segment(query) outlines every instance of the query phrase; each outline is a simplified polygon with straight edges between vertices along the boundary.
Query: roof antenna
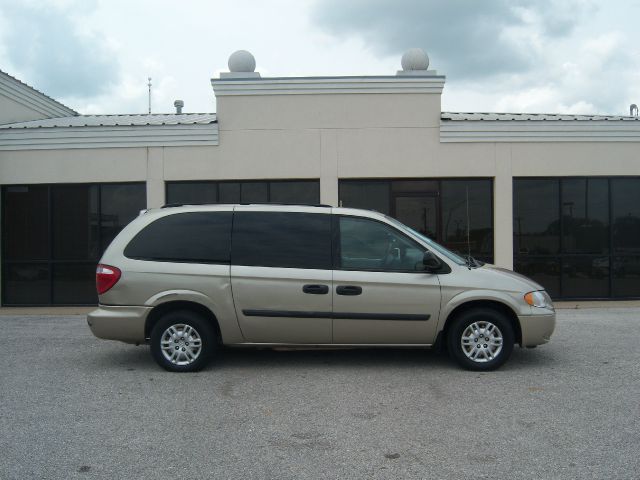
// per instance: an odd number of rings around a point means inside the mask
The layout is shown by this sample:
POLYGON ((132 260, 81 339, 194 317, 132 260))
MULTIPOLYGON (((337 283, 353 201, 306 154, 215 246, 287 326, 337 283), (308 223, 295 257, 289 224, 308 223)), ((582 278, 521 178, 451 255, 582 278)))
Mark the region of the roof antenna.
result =
POLYGON ((466 205, 467 235, 467 239, 468 261, 468 268, 471 269, 472 259, 471 255, 470 232, 470 226, 469 203, 469 189, 467 184, 466 189, 466 205))
POLYGON ((151 112, 151 90, 152 84, 151 82, 152 78, 150 77, 148 77, 148 113, 150 116, 151 112))

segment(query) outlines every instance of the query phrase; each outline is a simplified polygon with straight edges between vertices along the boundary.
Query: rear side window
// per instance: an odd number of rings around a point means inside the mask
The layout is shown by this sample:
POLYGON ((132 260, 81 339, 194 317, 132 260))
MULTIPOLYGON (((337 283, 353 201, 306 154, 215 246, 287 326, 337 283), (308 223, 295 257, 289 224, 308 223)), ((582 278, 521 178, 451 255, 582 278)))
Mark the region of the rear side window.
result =
POLYGON ((213 263, 229 263, 230 255, 230 244, 232 217, 232 212, 192 212, 175 214, 163 217, 150 224, 138 233, 130 242, 124 250, 124 254, 127 258, 172 262, 213 263))
POLYGON ((331 216, 327 214, 316 214, 288 212, 236 212, 233 227, 232 263, 235 265, 314 269, 331 269, 331 216))

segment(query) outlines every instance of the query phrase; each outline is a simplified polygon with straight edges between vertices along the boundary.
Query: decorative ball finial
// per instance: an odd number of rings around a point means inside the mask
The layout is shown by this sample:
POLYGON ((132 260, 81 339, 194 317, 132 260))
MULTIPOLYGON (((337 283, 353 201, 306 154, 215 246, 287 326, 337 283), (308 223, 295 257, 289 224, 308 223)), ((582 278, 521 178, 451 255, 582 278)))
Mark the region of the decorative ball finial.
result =
POLYGON ((231 54, 228 60, 228 66, 230 72, 255 72, 256 62, 254 56, 249 52, 245 50, 238 50, 231 54))
POLYGON ((429 57, 423 49, 419 48, 411 48, 404 53, 401 59, 401 64, 404 71, 428 70, 429 64, 429 57))

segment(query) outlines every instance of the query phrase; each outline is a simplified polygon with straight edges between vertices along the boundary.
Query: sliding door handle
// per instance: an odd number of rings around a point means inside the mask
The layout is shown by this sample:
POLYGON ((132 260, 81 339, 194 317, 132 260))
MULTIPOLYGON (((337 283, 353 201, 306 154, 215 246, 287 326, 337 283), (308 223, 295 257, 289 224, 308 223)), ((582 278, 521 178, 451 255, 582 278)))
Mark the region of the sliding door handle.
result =
POLYGON ((336 288, 336 292, 338 295, 353 296, 360 295, 362 292, 362 287, 358 286, 348 285, 342 285, 344 286, 339 286, 336 288))
POLYGON ((302 291, 307 294, 328 294, 330 288, 326 285, 309 284, 303 286, 302 291))

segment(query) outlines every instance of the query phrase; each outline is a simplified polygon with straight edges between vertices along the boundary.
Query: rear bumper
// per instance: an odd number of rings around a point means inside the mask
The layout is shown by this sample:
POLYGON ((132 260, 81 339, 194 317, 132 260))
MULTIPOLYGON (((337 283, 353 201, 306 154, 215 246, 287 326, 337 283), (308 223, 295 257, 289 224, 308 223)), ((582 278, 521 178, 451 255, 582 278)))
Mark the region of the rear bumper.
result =
POLYGON ((87 315, 87 322, 93 334, 99 338, 113 340, 117 340, 128 343, 141 343, 145 342, 145 337, 144 330, 146 319, 151 307, 123 306, 106 306, 102 305, 87 315))
POLYGON ((519 316, 522 335, 521 347, 530 347, 548 343, 554 331, 556 322, 555 313, 549 314, 539 314, 535 315, 519 316))

